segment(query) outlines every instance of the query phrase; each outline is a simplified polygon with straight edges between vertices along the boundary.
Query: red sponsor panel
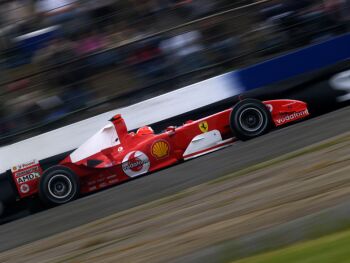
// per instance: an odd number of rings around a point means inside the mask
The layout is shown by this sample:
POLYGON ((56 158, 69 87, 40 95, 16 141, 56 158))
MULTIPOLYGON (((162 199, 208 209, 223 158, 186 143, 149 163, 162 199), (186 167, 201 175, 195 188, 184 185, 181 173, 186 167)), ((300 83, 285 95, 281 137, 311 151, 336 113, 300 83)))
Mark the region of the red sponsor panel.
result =
POLYGON ((276 127, 284 125, 288 123, 303 119, 309 116, 309 112, 307 108, 307 104, 301 101, 291 100, 273 100, 271 101, 265 101, 264 103, 268 108, 271 113, 272 118, 274 123, 276 127))
POLYGON ((33 195, 33 194, 37 193, 38 187, 38 183, 42 173, 42 170, 37 160, 32 160, 32 161, 12 167, 11 172, 12 170, 12 175, 17 188, 19 194, 21 198, 33 195))

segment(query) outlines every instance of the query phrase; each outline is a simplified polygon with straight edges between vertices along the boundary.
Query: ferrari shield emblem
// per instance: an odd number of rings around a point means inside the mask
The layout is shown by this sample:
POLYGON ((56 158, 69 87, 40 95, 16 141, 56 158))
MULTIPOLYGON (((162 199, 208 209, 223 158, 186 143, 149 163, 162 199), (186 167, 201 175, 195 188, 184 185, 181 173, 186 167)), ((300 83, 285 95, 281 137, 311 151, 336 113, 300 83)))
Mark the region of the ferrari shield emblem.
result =
POLYGON ((204 122, 199 123, 199 128, 203 133, 208 132, 209 127, 207 121, 202 121, 204 122))

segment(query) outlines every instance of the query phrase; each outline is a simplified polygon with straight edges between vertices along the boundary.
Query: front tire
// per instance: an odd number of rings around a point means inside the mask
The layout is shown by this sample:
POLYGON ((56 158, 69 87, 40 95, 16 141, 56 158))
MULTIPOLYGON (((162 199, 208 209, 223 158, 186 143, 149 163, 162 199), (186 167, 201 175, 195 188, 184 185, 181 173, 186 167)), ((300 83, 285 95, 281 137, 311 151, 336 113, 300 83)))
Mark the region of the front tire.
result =
POLYGON ((271 115, 267 107, 261 101, 254 99, 246 99, 239 102, 234 106, 230 116, 230 126, 232 131, 237 138, 241 140, 248 140, 262 135, 268 132, 271 126, 271 115))
POLYGON ((80 192, 80 185, 78 176, 70 169, 68 167, 57 165, 50 168, 44 172, 41 178, 39 188, 39 196, 42 201, 48 205, 55 206, 63 204, 73 200, 77 198, 80 192))

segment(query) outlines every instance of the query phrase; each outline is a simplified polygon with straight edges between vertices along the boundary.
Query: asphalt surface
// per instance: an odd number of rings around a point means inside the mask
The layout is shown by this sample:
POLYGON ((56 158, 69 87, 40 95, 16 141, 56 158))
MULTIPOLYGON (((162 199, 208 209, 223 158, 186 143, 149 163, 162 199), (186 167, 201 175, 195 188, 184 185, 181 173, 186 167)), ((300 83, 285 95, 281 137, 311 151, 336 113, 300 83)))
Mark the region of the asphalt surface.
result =
POLYGON ((350 106, 343 109, 272 132, 262 137, 246 142, 238 142, 233 146, 217 152, 178 165, 95 194, 75 201, 66 205, 48 210, 13 222, 0 226, 0 251, 4 251, 36 240, 44 238, 109 215, 163 197, 176 193, 182 190, 208 181, 249 166, 281 155, 340 134, 350 130, 350 106))

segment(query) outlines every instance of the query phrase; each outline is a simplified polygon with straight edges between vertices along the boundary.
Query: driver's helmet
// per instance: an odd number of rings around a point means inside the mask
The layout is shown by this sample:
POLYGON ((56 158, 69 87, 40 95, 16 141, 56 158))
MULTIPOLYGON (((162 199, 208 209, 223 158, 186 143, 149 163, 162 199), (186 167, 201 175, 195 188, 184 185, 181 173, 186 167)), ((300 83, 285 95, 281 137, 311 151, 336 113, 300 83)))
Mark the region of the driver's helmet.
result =
POLYGON ((154 132, 152 128, 148 126, 144 126, 144 127, 139 128, 136 133, 138 135, 143 135, 154 134, 154 132))

